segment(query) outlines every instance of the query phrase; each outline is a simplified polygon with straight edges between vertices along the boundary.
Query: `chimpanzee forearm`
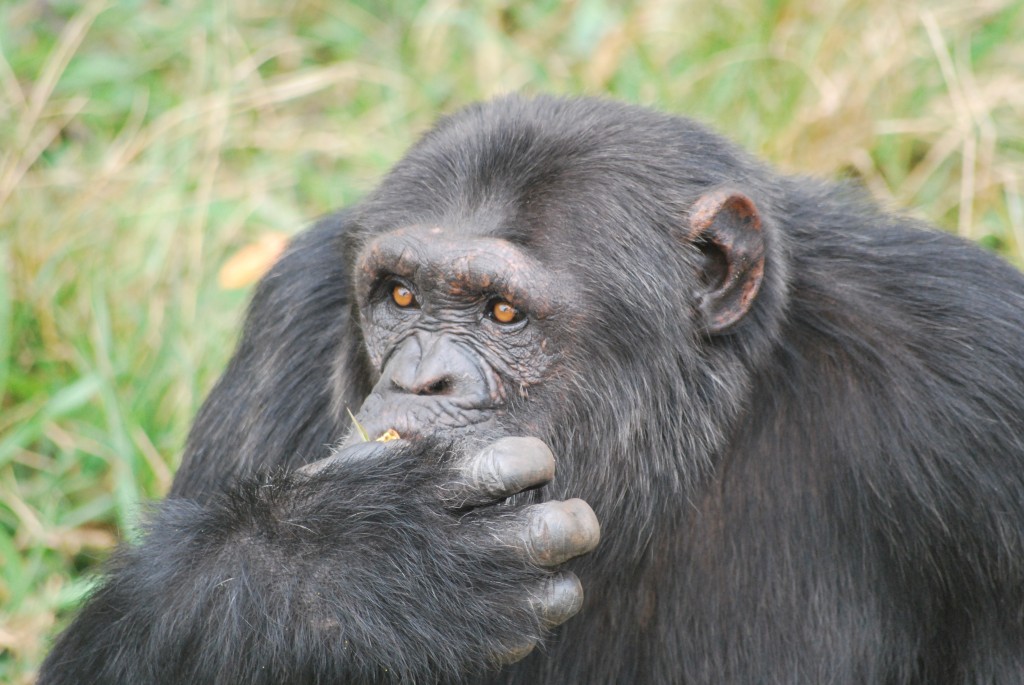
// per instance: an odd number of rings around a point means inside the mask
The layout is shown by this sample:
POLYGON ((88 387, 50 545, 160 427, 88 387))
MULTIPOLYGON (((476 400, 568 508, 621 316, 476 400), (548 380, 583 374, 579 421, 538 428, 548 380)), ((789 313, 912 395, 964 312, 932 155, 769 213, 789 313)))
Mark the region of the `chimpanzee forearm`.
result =
POLYGON ((559 578, 507 540, 521 539, 516 508, 500 506, 456 516, 445 509, 438 474, 450 469, 444 460, 413 446, 390 448, 373 445, 354 452, 371 458, 348 458, 308 474, 284 474, 242 482, 232 493, 203 506, 186 499, 168 499, 148 522, 142 543, 123 548, 115 557, 107 580, 56 645, 44 667, 40 683, 190 683, 373 682, 450 680, 497 664, 536 642, 548 623, 538 605, 544 590, 559 578))

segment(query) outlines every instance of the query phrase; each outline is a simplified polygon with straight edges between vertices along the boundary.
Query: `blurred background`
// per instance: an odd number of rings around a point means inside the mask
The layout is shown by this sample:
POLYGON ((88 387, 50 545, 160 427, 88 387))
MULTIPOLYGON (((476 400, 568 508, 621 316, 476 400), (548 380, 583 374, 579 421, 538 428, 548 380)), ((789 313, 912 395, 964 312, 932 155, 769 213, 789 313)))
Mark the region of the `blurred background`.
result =
POLYGON ((1024 253, 1024 0, 935 1, 845 0, 688 0, 452 1, 239 0, 230 2, 5 0, 0 10, 0 682, 29 683, 49 641, 88 590, 96 567, 120 536, 130 536, 142 502, 160 497, 168 488, 192 416, 232 350, 250 286, 287 237, 330 209, 356 202, 435 118, 473 100, 511 91, 606 95, 701 119, 786 171, 848 179, 866 186, 879 201, 969 238, 1021 266, 1024 253))

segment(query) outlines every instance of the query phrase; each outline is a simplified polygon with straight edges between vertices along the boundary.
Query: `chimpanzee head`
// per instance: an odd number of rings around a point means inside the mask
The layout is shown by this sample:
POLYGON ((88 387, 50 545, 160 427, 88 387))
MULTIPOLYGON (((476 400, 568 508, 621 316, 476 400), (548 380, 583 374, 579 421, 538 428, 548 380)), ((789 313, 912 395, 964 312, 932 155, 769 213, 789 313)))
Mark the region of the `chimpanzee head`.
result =
MULTIPOLYGON (((393 428, 411 439, 429 432, 528 434, 559 443, 554 427, 574 427, 605 440, 636 446, 638 439, 658 447, 650 426, 679 424, 679 406, 693 413, 694 426, 722 425, 707 415, 736 409, 728 400, 744 382, 744 365, 736 359, 763 347, 784 300, 779 263, 762 203, 770 204, 757 164, 693 123, 611 103, 550 99, 528 101, 514 97, 467 109, 444 120, 418 143, 362 205, 348 249, 366 358, 376 383, 358 418, 371 435, 393 428), (621 418, 621 424, 609 426, 608 416, 621 418)), ((717 436, 694 430, 689 453, 699 459, 717 436)))

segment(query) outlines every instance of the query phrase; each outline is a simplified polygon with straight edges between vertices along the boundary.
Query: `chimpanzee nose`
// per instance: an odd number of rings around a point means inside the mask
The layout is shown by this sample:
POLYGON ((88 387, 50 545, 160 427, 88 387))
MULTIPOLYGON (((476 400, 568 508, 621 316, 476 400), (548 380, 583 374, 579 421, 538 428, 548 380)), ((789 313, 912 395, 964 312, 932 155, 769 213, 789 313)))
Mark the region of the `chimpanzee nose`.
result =
POLYGON ((421 396, 475 396, 487 393, 487 384, 478 359, 469 349, 457 343, 449 336, 426 333, 416 333, 405 341, 388 362, 384 375, 389 375, 393 387, 398 391, 421 396))

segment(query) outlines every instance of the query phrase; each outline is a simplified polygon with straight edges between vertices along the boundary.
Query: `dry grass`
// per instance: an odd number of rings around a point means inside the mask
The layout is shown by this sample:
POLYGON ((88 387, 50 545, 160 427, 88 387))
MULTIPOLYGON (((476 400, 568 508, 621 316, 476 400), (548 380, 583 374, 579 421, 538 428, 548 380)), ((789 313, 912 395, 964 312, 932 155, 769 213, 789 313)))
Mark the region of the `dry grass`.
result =
POLYGON ((190 418, 228 356, 246 293, 219 288, 217 271, 239 248, 275 231, 293 232, 318 214, 355 201, 437 115, 469 101, 513 90, 606 94, 701 118, 788 170, 857 177, 880 198, 997 250, 1020 264, 1024 255, 1024 9, 1014 1, 902 3, 844 0, 764 3, 740 0, 713 3, 649 1, 501 2, 397 1, 381 12, 372 3, 305 0, 286 4, 248 0, 226 3, 68 3, 20 0, 0 6, 0 351, 0 561, 0 682, 29 682, 51 634, 88 587, 88 571, 132 520, 140 498, 157 497, 167 489, 190 418))

